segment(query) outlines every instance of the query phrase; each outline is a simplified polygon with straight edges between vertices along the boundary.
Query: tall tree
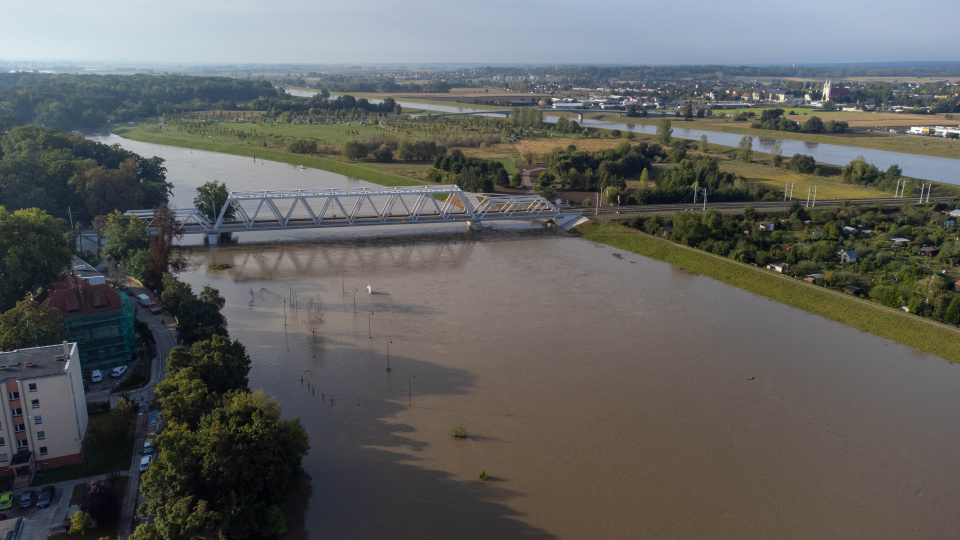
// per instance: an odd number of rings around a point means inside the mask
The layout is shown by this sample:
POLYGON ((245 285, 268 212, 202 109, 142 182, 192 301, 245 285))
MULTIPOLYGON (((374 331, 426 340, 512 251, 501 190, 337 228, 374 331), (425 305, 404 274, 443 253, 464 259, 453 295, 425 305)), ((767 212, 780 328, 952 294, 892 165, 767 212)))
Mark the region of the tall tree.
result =
POLYGON ((227 207, 225 212, 224 208, 229 197, 229 193, 225 184, 214 181, 205 183, 197 188, 197 194, 193 202, 198 211, 212 221, 216 221, 223 210, 226 219, 232 219, 235 215, 235 209, 231 206, 227 207))
POLYGON ((186 301, 195 299, 196 297, 190 285, 179 280, 173 274, 165 273, 162 277, 161 282, 162 286, 161 303, 166 312, 175 317, 179 317, 180 308, 186 301))
POLYGON ((60 343, 67 338, 63 323, 64 319, 63 315, 57 308, 44 308, 32 299, 26 299, 17 303, 15 307, 5 312, 0 315, 0 350, 7 351, 24 348, 35 347, 60 343))
POLYGON ((155 233, 150 239, 150 252, 145 262, 144 281, 150 287, 158 290, 162 285, 162 276, 166 273, 182 271, 186 266, 186 261, 179 253, 174 251, 174 242, 183 236, 182 228, 176 217, 165 203, 154 209, 153 226, 155 233))
POLYGON ((227 336, 215 335, 211 339, 195 342, 188 352, 181 347, 176 347, 171 351, 168 361, 168 369, 173 373, 185 368, 192 368, 194 372, 206 385, 210 391, 221 394, 233 390, 247 390, 249 372, 251 361, 243 344, 236 340, 231 341, 227 336))
POLYGON ((10 309, 28 294, 33 293, 54 281, 60 272, 70 265, 71 254, 67 240, 57 223, 50 215, 35 208, 19 210, 11 214, 4 207, 0 205, 0 310, 10 309))
POLYGON ((671 121, 664 117, 658 122, 656 134, 656 139, 659 144, 664 145, 669 145, 672 138, 672 132, 671 121))
POLYGON ((752 157, 752 152, 753 138, 750 136, 743 136, 739 144, 737 151, 737 155, 738 159, 745 162, 749 162, 752 157))

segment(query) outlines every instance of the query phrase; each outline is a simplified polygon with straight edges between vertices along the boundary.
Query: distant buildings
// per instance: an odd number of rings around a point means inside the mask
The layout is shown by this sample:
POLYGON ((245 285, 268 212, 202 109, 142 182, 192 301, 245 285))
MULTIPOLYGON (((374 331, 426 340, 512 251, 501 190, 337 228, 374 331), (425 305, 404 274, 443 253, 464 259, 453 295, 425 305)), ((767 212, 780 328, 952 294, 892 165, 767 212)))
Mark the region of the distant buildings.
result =
POLYGON ((48 468, 81 462, 82 441, 87 429, 88 420, 78 348, 74 342, 0 353, 0 382, 2 386, 4 406, 0 407, 0 474, 15 476, 13 488, 28 486, 31 482, 38 462, 48 468))

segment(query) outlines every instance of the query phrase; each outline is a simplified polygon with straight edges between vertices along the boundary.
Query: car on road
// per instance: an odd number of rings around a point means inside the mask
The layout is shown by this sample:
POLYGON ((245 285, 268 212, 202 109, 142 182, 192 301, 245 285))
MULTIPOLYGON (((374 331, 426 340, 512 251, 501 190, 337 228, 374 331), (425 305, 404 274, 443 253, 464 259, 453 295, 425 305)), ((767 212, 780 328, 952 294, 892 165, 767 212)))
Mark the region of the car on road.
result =
POLYGON ((160 314, 162 313, 162 309, 160 305, 155 302, 151 302, 147 307, 148 311, 153 314, 160 314))
POLYGON ((102 371, 100 370, 93 370, 91 373, 91 382, 95 383, 100 382, 102 381, 103 377, 102 371))
POLYGON ((119 366, 114 368, 111 372, 110 376, 114 378, 118 378, 124 375, 128 369, 127 366, 119 366))
POLYGON ((152 455, 148 455, 141 458, 139 469, 141 473, 145 472, 150 469, 150 465, 153 457, 152 455))
POLYGON ((55 486, 45 486, 40 492, 35 505, 39 508, 44 508, 48 506, 52 503, 55 493, 55 486))
POLYGON ((20 509, 29 509, 35 504, 36 500, 36 492, 32 490, 26 490, 20 497, 20 509))
POLYGON ((0 510, 7 510, 13 507, 14 500, 14 496, 13 492, 5 492, 0 495, 0 510))
POLYGON ((144 443, 143 448, 143 455, 149 455, 153 454, 155 450, 151 441, 147 439, 144 443))

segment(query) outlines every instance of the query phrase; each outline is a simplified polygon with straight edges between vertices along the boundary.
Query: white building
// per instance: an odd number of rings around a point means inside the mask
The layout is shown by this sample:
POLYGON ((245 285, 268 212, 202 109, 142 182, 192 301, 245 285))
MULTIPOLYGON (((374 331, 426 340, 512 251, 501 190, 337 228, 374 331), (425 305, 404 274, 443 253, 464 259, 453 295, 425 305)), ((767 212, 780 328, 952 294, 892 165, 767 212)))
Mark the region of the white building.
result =
POLYGON ((32 348, 0 353, 0 382, 3 386, 5 406, 0 407, 0 473, 15 476, 14 488, 29 485, 38 462, 46 469, 81 462, 82 441, 87 429, 88 418, 78 351, 75 342, 58 345, 32 348))

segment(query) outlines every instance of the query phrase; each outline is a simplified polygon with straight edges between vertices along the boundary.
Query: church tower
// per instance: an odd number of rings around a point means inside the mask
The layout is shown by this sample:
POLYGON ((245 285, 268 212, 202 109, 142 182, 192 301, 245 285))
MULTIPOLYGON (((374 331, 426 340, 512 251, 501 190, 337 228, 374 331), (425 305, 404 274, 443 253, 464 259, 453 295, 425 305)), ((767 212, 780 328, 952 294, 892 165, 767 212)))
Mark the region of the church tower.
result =
POLYGON ((830 98, 831 88, 831 80, 827 79, 825 82, 822 101, 830 101, 831 97, 830 98))

